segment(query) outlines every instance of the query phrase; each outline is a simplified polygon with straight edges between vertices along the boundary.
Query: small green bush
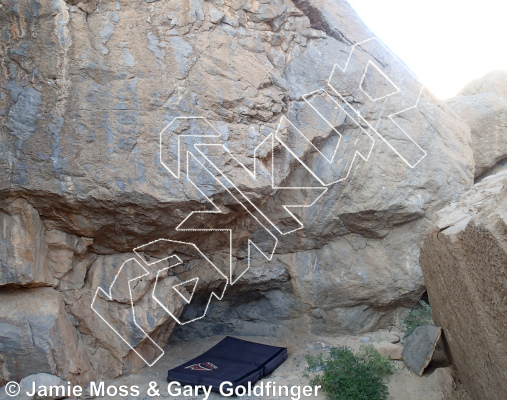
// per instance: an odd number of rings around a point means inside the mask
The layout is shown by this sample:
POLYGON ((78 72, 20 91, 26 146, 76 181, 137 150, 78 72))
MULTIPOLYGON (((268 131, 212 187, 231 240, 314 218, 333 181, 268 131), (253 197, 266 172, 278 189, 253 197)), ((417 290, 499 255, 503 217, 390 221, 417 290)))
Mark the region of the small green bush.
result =
POLYGON ((404 336, 405 338, 412 334, 417 327, 427 325, 433 325, 431 309, 430 305, 420 299, 419 304, 422 306, 417 308, 412 309, 402 321, 404 328, 404 336))
POLYGON ((321 373, 311 379, 310 384, 315 386, 320 385, 325 392, 328 400, 386 400, 389 391, 381 378, 394 373, 394 365, 392 361, 381 356, 372 345, 362 347, 360 352, 356 354, 349 348, 344 346, 331 349, 329 355, 325 357, 322 353, 316 356, 306 356, 308 366, 305 374, 307 378, 311 372, 321 373))

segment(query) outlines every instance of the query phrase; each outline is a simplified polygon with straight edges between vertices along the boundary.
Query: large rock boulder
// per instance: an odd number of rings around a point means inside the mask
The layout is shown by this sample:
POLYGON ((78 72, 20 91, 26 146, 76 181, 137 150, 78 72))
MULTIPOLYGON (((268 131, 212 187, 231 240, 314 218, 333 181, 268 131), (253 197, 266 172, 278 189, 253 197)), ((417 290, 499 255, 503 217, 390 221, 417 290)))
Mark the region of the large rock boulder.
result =
MULTIPOLYGON (((93 240, 56 230, 46 230, 36 210, 25 199, 17 199, 3 208, 4 212, 0 213, 2 244, 0 255, 2 260, 0 298, 0 383, 20 379, 31 373, 47 372, 84 385, 93 377, 113 377, 138 369, 145 364, 143 359, 153 359, 160 355, 160 346, 166 342, 176 323, 172 316, 179 316, 183 307, 185 290, 177 292, 172 289, 182 282, 179 278, 165 274, 141 277, 133 288, 128 282, 146 272, 137 261, 131 269, 126 263, 137 257, 135 253, 97 255, 88 251, 93 240), (111 299, 106 295, 111 291, 111 299), (52 286, 43 288, 37 286, 52 286)), ((159 260, 159 269, 166 266, 164 260, 159 260)))
POLYGON ((68 397, 62 395, 68 386, 68 383, 57 376, 45 373, 38 373, 26 377, 20 380, 19 387, 13 386, 12 382, 5 386, 0 388, 0 400, 9 400, 13 398, 15 393, 19 388, 19 393, 14 397, 19 400, 57 400, 66 398, 68 397), (56 389, 54 389, 53 394, 49 395, 50 386, 59 387, 59 391, 55 393, 56 389), (32 395, 34 386, 38 390, 42 390, 42 393, 38 391, 32 395))
POLYGON ((216 333, 261 334, 293 330, 318 333, 363 332, 390 325, 400 307, 411 306, 425 289, 419 262, 419 242, 433 212, 454 199, 472 184, 474 167, 469 126, 419 85, 410 72, 370 33, 345 0, 212 1, 143 1, 136 3, 58 0, 51 2, 23 2, 0 9, 2 73, 0 80, 0 168, 9 173, 0 175, 0 208, 5 216, 0 284, 13 287, 45 285, 62 294, 69 318, 96 374, 115 376, 132 371, 155 360, 176 323, 197 320, 177 331, 184 337, 216 333), (12 205, 21 198, 36 222, 35 228, 16 214, 12 205))
POLYGON ((37 374, 28 376, 22 379, 20 383, 20 395, 17 396, 22 400, 26 399, 23 397, 29 398, 25 400, 40 400, 44 399, 49 400, 57 400, 61 399, 66 398, 66 396, 58 395, 54 395, 40 396, 36 394, 30 397, 25 394, 33 392, 33 387, 38 388, 48 388, 52 386, 59 386, 64 388, 68 387, 67 382, 63 380, 56 376, 45 373, 39 373, 37 374))
POLYGON ((106 377, 114 377, 132 372, 148 364, 153 364, 163 353, 161 348, 167 341, 176 323, 172 316, 179 317, 185 303, 179 293, 172 288, 183 282, 179 278, 165 274, 157 277, 152 274, 138 278, 145 274, 144 268, 133 258, 133 253, 98 256, 88 271, 86 284, 82 289, 63 291, 69 314, 76 320, 77 329, 84 337, 84 342, 90 354, 92 365, 106 377))
POLYGON ((51 288, 35 288, 19 290, 6 289, 0 290, 0 382, 18 381, 25 376, 42 372, 84 381, 92 379, 96 376, 91 368, 88 355, 78 334, 65 310, 65 305, 61 294, 51 288))
POLYGON ((475 176, 478 182, 486 176, 498 172, 507 165, 507 71, 494 71, 466 85, 457 96, 446 101, 447 105, 451 108, 465 121, 469 124, 472 134, 475 165, 475 176))
POLYGON ((408 336, 405 340, 402 356, 406 367, 421 377, 426 368, 432 360, 437 344, 441 337, 442 328, 430 325, 425 325, 416 328, 413 333, 408 336))
POLYGON ((460 200, 441 210, 436 216, 434 224, 423 245, 420 259, 428 289, 434 319, 443 329, 453 360, 462 381, 475 399, 501 399, 507 392, 507 385, 504 378, 507 367, 507 322, 506 316, 507 279, 506 275, 507 257, 507 170, 485 179, 463 195, 460 200))

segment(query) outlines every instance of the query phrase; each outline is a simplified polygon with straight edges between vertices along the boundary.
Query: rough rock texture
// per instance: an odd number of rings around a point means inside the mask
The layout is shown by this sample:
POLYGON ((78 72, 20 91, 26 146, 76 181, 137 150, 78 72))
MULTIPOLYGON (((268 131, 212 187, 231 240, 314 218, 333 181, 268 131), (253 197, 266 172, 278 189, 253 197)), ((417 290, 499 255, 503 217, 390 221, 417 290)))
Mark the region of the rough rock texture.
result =
MULTIPOLYGON (((45 373, 33 374, 22 379, 19 384, 20 388, 20 393, 14 397, 18 400, 55 400, 67 398, 66 396, 62 396, 57 394, 53 395, 41 396, 37 393, 32 396, 27 395, 27 393, 31 394, 33 391, 33 384, 38 389, 39 387, 48 388, 51 386, 59 386, 63 385, 63 389, 67 387, 67 382, 58 377, 57 376, 45 373)), ((0 387, 0 400, 10 400, 13 398, 12 394, 9 390, 16 390, 16 388, 10 388, 10 386, 5 387, 0 387), (7 394, 11 393, 11 395, 7 394)))
POLYGON ((447 105, 451 108, 465 121, 469 124, 472 134, 475 165, 475 176, 478 182, 485 177, 500 171, 507 165, 507 71, 494 71, 466 85, 457 96, 446 101, 447 105))
MULTIPOLYGON (((248 1, 200 1, 178 0, 149 2, 34 0, 0 8, 0 117, 0 212, 2 217, 0 295, 13 296, 14 287, 50 286, 32 295, 35 303, 42 292, 63 300, 75 337, 87 356, 80 379, 62 366, 61 378, 82 380, 87 364, 98 374, 113 377, 141 367, 140 354, 153 361, 176 323, 171 316, 187 321, 201 316, 211 293, 221 293, 228 273, 229 245, 227 233, 176 229, 193 210, 218 210, 222 213, 197 214, 182 228, 232 228, 233 277, 238 278, 251 260, 251 268, 225 293, 223 301, 211 301, 207 317, 177 329, 181 337, 218 333, 265 334, 292 329, 317 333, 364 332, 390 324, 399 308, 409 306, 425 291, 419 261, 419 242, 432 214, 473 184, 473 161, 469 127, 425 90, 415 107, 395 118, 397 125, 414 136, 387 141, 370 137, 334 105, 337 97, 326 83, 339 84, 337 65, 345 66, 353 45, 372 36, 345 1, 306 0, 248 1), (173 132, 209 135, 202 141, 214 146, 199 154, 194 137, 181 139, 181 147, 191 152, 194 162, 177 164, 179 146, 172 141, 159 147, 159 133, 178 116, 205 116, 211 125, 202 120, 176 121, 173 132), (273 245, 273 231, 278 241, 271 261, 247 250, 250 238, 263 250, 273 245), (274 228, 262 229, 247 211, 255 205, 284 235, 274 228), (282 205, 309 205, 293 211, 305 228, 287 234, 297 223, 282 205), (201 166, 213 162, 228 176, 221 181, 201 166), (330 112, 331 128, 312 108, 311 101, 330 112), (159 242, 137 256, 132 249, 162 238, 179 242, 159 242), (331 165, 320 156, 331 157, 343 138, 337 164, 331 165), (117 336, 111 327, 127 336, 133 350, 117 336), (245 201, 229 190, 234 183, 245 196, 245 201), (159 158, 183 174, 171 175, 159 158), (315 202, 325 183, 336 182, 315 202), (240 163, 259 174, 254 181, 240 163), (272 185, 303 188, 294 190, 273 189, 272 185), (276 134, 278 145, 264 148, 276 134), (183 311, 183 305, 193 292, 192 303, 183 311), (369 157, 355 157, 366 150, 371 149, 369 157), (188 243, 198 244, 206 258, 188 243), (170 289, 181 282, 179 295, 170 289), (276 170, 276 183, 268 178, 276 170), (101 309, 95 315, 92 303, 101 309), (287 141, 290 152, 281 143, 287 141)), ((368 122, 377 126, 391 125, 388 135, 398 131, 389 118, 389 111, 414 105, 418 91, 395 105, 383 101, 372 108, 370 93, 383 99, 393 89, 372 67, 365 76, 364 89, 342 92, 368 122)), ((380 61, 396 81, 409 82, 409 73, 393 61, 385 51, 366 49, 359 54, 380 61)), ((10 365, 0 370, 0 381, 33 373, 10 365)), ((2 352, 2 357, 11 360, 16 355, 2 352)), ((53 374, 53 365, 43 370, 53 374)))
POLYGON ((65 306, 61 294, 50 288, 19 289, 4 289, 0 293, 0 368, 2 381, 18 381, 25 376, 46 370, 52 374, 77 379, 93 379, 94 375, 90 368, 90 363, 79 334, 73 326, 69 317, 65 310, 65 306))
POLYGON ((36 210, 28 203, 21 199, 17 199, 0 210, 0 281, 1 285, 14 284, 36 286, 45 286, 53 284, 53 278, 50 272, 45 266, 48 249, 43 237, 44 229, 43 224, 36 210))
POLYGON ((443 327, 453 362, 463 383, 475 399, 502 399, 507 391, 505 376, 507 365, 506 314, 507 278, 507 170, 485 179, 461 197, 459 201, 441 210, 437 215, 433 227, 424 242, 420 260, 425 276, 435 321, 443 327))
POLYGON ((31 375, 22 379, 20 383, 21 390, 20 395, 16 396, 21 400, 40 400, 44 399, 49 400, 56 400, 65 398, 65 396, 40 396, 37 394, 31 397, 27 396, 26 393, 31 393, 33 390, 33 384, 36 388, 43 387, 48 388, 51 386, 60 386, 67 387, 67 382, 63 380, 56 376, 45 373, 38 373, 40 374, 31 375), (21 394, 25 394, 24 396, 21 394))
POLYGON ((403 348, 402 357, 408 369, 421 376, 431 361, 442 332, 442 328, 430 325, 425 325, 415 329, 413 333, 406 338, 403 348))
POLYGON ((381 343, 376 343, 374 346, 377 351, 384 357, 389 358, 393 360, 402 360, 402 356, 403 346, 401 345, 395 344, 388 342, 379 342, 381 343))

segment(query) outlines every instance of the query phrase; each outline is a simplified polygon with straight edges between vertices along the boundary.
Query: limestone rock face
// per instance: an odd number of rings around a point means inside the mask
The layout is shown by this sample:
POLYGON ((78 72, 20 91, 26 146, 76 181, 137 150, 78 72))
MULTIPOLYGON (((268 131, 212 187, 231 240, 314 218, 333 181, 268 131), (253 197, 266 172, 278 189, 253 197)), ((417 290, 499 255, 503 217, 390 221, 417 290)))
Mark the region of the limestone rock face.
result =
POLYGON ((475 164, 475 177, 480 179, 500 171, 507 163, 507 71, 494 71, 468 84, 457 96, 446 101, 447 105, 469 124, 472 133, 475 164))
MULTIPOLYGON (((56 230, 46 230, 38 213, 26 200, 19 198, 10 203, 0 215, 2 222, 2 286, 0 292, 0 383, 20 379, 31 373, 45 372, 84 384, 95 377, 113 377, 138 369, 144 365, 143 358, 153 361, 161 352, 159 346, 166 342, 176 322, 163 306, 177 317, 181 312, 184 302, 180 294, 172 289, 182 281, 174 276, 152 275, 136 280, 137 284, 129 288, 128 281, 146 273, 138 262, 132 269, 126 263, 136 257, 135 253, 100 255, 89 252, 93 239, 77 236, 56 230), (112 330, 119 330, 127 343, 112 330), (111 290, 111 299, 106 295, 111 290), (121 277, 115 286, 117 276, 121 277), (157 300, 150 293, 156 293, 157 300), (98 294, 97 288, 104 290, 98 294), (92 303, 97 312, 92 311, 92 303)), ((163 259, 158 264, 162 269, 165 265, 163 259)))
MULTIPOLYGON (((219 333, 270 334, 292 330, 321 332, 364 332, 391 324, 398 308, 412 305, 425 289, 419 261, 419 243, 432 214, 472 185, 474 164, 469 126, 414 81, 412 75, 372 35, 344 0, 209 1, 191 0, 113 2, 56 0, 51 2, 18 2, 16 7, 0 7, 1 46, 0 111, 0 190, 1 247, 0 294, 42 285, 49 286, 44 292, 63 300, 67 316, 88 359, 80 368, 111 377, 127 373, 155 360, 176 322, 195 321, 176 330, 181 337, 219 333), (377 60, 388 72, 381 71, 370 60, 377 60), (346 63, 354 50, 354 62, 346 63)), ((10 363, 7 372, 20 377, 34 370, 12 372, 10 363)), ((63 368, 60 377, 80 380, 63 368)))
POLYGON ((8 381, 18 381, 25 376, 41 372, 46 372, 54 375, 65 376, 74 379, 81 374, 85 375, 81 379, 93 379, 94 375, 91 370, 88 355, 80 339, 65 310, 65 306, 61 294, 51 288, 34 288, 21 290, 5 289, 0 292, 0 381, 4 383, 8 381))
POLYGON ((507 170, 485 179, 463 195, 460 200, 441 210, 437 215, 432 229, 424 241, 420 259, 427 285, 434 319, 443 329, 454 363, 462 380, 475 399, 497 399, 503 397, 507 389, 504 377, 507 366, 506 313, 507 280, 506 276, 507 252, 507 170))
POLYGON ((43 237, 45 229, 37 211, 23 199, 17 199, 5 207, 0 208, 0 285, 14 284, 18 285, 47 286, 53 284, 53 278, 49 270, 45 267, 46 257, 48 249, 43 237))

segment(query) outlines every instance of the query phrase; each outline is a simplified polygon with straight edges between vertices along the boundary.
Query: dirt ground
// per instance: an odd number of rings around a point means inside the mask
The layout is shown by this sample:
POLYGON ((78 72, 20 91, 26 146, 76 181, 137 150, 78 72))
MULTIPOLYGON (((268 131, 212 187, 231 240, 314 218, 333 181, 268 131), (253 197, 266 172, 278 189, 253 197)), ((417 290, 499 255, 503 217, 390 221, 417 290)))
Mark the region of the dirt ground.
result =
POLYGON ((455 387, 453 391, 444 398, 444 400, 472 400, 471 398, 462 384, 458 381, 455 385, 455 387))
MULTIPOLYGON (((342 335, 334 337, 306 336, 293 335, 282 338, 256 337, 240 337, 240 338, 266 344, 287 347, 289 356, 287 360, 271 374, 256 384, 271 382, 277 386, 286 385, 290 387, 309 385, 308 378, 302 377, 306 366, 305 355, 315 355, 331 348, 346 345, 357 351, 368 336, 370 343, 380 342, 393 337, 393 333, 386 330, 380 330, 363 336, 342 335)), ((109 398, 113 400, 155 399, 202 400, 206 397, 203 393, 190 396, 172 396, 168 394, 167 370, 183 363, 202 353, 221 340, 225 336, 215 336, 197 340, 187 341, 171 340, 165 348, 165 355, 152 367, 147 367, 135 374, 106 382, 106 384, 123 385, 139 385, 141 395, 125 397, 118 396, 109 398), (151 382, 156 382, 160 395, 148 396, 148 390, 151 382)), ((403 361, 396 361, 395 374, 386 379, 390 393, 389 400, 470 400, 460 386, 455 390, 451 367, 430 370, 421 377, 416 376, 405 368, 403 361)), ((242 396, 246 400, 275 399, 286 400, 291 399, 290 393, 288 397, 275 395, 261 397, 255 396, 242 396)), ((301 399, 325 400, 325 393, 319 391, 318 395, 305 396, 301 395, 301 399)), ((213 392, 208 399, 215 400, 228 398, 213 392)))

